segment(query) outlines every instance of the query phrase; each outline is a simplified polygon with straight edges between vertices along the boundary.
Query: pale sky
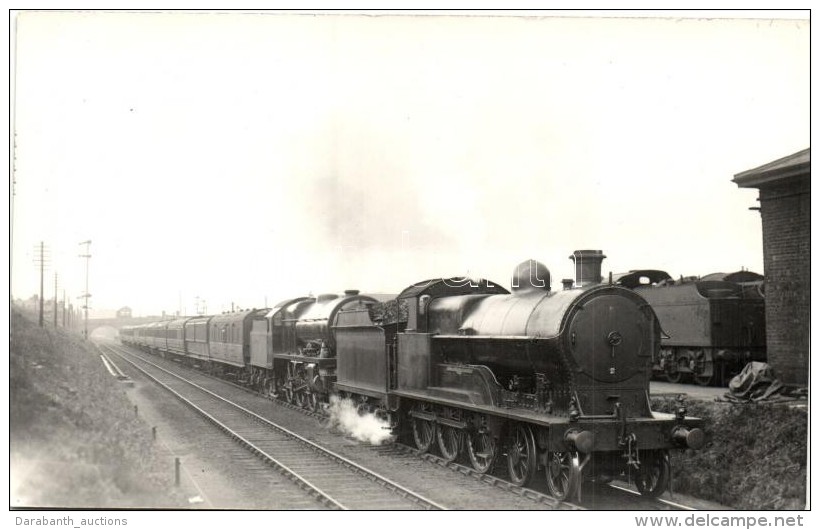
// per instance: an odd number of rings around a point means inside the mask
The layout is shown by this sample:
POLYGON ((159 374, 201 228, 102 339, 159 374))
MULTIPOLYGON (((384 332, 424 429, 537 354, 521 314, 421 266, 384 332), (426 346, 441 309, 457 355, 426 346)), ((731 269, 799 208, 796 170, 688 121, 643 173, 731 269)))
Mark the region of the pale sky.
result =
POLYGON ((662 268, 674 276, 749 269, 763 273, 761 226, 754 190, 741 190, 730 180, 736 174, 810 147, 810 28, 808 19, 697 19, 409 15, 384 16, 211 13, 18 13, 13 95, 16 194, 13 206, 12 295, 26 299, 40 289, 33 251, 41 240, 52 250, 45 297, 52 297, 55 269, 70 298, 82 294, 85 275, 79 242, 91 239, 90 289, 93 309, 131 306, 138 315, 194 311, 195 297, 207 300, 209 312, 274 303, 284 298, 356 288, 366 292, 397 293, 411 283, 434 277, 465 275, 485 277, 507 287, 514 265, 533 257, 551 269, 553 290, 574 273, 568 256, 576 249, 603 249, 605 274, 639 268, 662 268))

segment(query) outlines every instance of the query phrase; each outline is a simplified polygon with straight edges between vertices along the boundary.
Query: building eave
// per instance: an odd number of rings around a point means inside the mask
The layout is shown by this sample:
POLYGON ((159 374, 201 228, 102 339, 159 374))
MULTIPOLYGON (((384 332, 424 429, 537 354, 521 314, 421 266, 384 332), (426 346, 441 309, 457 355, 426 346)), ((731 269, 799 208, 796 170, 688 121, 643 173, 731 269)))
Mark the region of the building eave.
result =
POLYGON ((732 180, 738 187, 745 188, 757 188, 778 182, 787 179, 810 176, 810 148, 801 151, 753 169, 736 174, 732 180))

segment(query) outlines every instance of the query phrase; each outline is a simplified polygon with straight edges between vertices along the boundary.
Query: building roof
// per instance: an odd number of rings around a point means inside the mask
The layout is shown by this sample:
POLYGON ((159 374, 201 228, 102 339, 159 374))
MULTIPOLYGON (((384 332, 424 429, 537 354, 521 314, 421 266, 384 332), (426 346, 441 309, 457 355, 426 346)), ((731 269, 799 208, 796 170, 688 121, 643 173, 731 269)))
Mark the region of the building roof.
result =
POLYGON ((810 176, 810 148, 806 149, 758 167, 736 174, 733 180, 740 188, 759 187, 794 177, 810 176))

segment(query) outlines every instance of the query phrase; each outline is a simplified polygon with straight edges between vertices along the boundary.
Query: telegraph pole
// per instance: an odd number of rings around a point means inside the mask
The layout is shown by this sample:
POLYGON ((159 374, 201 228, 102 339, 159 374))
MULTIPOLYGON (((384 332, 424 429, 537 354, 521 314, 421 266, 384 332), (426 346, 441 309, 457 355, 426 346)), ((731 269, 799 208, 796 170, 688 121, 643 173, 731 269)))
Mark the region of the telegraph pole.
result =
POLYGON ((53 319, 53 323, 55 328, 57 327, 58 311, 57 304, 58 306, 58 274, 56 271, 54 274, 54 301, 53 306, 54 310, 53 319))
POLYGON ((86 245, 85 253, 78 256, 86 259, 86 270, 85 293, 80 297, 84 298, 84 306, 83 304, 85 326, 83 335, 86 340, 88 339, 88 300, 91 295, 88 290, 89 268, 89 263, 91 256, 90 249, 91 239, 80 243, 78 245, 86 245))
POLYGON ((40 264, 40 284, 39 307, 39 318, 38 322, 41 329, 44 325, 43 303, 44 299, 44 246, 41 240, 40 249, 40 256, 39 260, 40 264))
POLYGON ((40 266, 40 284, 39 307, 39 326, 43 327, 44 323, 43 310, 44 282, 44 271, 48 257, 46 254, 47 249, 45 247, 42 241, 39 245, 39 256, 35 257, 35 264, 40 266))
MULTIPOLYGON (((15 208, 16 186, 16 142, 17 134, 15 129, 13 141, 13 148, 11 164, 11 172, 12 176, 11 193, 9 220, 9 231, 10 237, 9 241, 10 257, 9 264, 10 268, 9 272, 9 276, 12 277, 13 258, 14 240, 14 216, 15 208)), ((9 288, 10 302, 14 300, 13 294, 11 291, 12 282, 9 282, 10 290, 9 288)))

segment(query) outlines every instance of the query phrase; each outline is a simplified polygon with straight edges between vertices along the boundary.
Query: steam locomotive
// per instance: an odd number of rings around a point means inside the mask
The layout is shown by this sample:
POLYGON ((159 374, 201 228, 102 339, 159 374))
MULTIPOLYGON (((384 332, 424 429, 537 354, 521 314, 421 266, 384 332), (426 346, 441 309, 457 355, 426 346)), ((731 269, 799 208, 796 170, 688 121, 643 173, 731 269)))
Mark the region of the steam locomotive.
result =
POLYGON ((764 305, 763 276, 749 271, 711 274, 700 278, 690 277, 673 280, 667 272, 656 270, 637 270, 614 276, 615 283, 633 289, 650 303, 658 316, 664 333, 660 352, 653 365, 653 372, 675 384, 687 378, 698 384, 723 386, 750 361, 766 361, 765 309, 764 305))
POLYGON ((643 495, 658 496, 668 488, 671 449, 699 449, 705 443, 700 419, 688 417, 684 407, 669 415, 650 409, 648 390, 652 364, 661 346, 661 329, 654 311, 638 293, 622 286, 601 283, 602 251, 575 251, 576 281, 553 293, 548 268, 531 259, 515 268, 511 291, 489 281, 454 278, 425 280, 405 288, 395 300, 383 303, 355 291, 287 300, 271 309, 189 318, 121 329, 122 341, 205 367, 291 403, 318 411, 334 395, 353 400, 361 408, 388 418, 396 432, 412 440, 422 453, 436 448, 445 461, 463 457, 480 473, 490 472, 496 463, 505 466, 511 482, 523 486, 532 482, 540 470, 552 495, 562 500, 578 494, 583 481, 630 477, 643 495))

